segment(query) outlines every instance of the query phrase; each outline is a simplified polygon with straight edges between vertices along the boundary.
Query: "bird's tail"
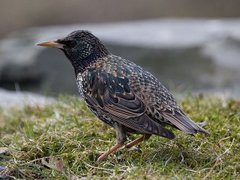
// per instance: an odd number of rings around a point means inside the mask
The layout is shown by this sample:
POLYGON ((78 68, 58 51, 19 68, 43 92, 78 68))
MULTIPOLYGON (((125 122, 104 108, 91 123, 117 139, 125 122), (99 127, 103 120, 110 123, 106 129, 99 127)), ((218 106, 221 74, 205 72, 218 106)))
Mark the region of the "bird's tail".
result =
POLYGON ((206 135, 209 135, 209 132, 202 127, 206 125, 205 121, 204 123, 196 123, 191 120, 191 119, 186 116, 184 112, 179 112, 181 113, 177 113, 174 115, 169 113, 165 114, 164 115, 166 119, 170 121, 171 125, 172 124, 182 131, 188 134, 194 135, 195 134, 199 132, 200 133, 202 133, 206 135))

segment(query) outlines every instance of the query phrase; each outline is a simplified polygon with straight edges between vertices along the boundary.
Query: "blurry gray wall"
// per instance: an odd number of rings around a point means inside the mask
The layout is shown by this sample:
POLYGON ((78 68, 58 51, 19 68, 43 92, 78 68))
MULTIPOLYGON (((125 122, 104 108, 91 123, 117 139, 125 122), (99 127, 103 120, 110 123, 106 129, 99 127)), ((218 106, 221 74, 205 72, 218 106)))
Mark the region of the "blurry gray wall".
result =
POLYGON ((207 17, 211 18, 222 17, 239 17, 240 13, 239 9, 240 5, 240 0, 1 0, 0 5, 0 37, 2 37, 10 32, 26 28, 26 27, 35 26, 61 24, 84 23, 97 22, 121 21, 143 19, 149 19, 163 17, 207 17))

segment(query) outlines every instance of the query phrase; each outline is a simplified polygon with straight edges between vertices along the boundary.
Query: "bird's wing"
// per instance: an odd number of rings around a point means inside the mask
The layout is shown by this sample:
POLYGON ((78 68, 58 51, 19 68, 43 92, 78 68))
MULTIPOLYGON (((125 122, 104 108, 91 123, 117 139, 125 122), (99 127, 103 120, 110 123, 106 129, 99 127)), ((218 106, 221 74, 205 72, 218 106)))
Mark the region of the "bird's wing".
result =
POLYGON ((86 100, 97 107, 101 108, 103 110, 120 117, 126 119, 132 118, 134 117, 138 117, 144 114, 146 110, 144 103, 131 92, 128 85, 128 81, 126 78, 122 78, 116 77, 111 74, 100 71, 93 71, 89 76, 88 82, 85 83, 90 86, 86 89, 90 90, 85 95, 86 100))
POLYGON ((87 103, 96 108, 102 112, 107 114, 111 118, 116 121, 122 124, 139 132, 149 134, 158 134, 162 136, 170 138, 174 138, 174 134, 164 128, 159 124, 150 118, 146 113, 146 106, 142 100, 136 96, 129 86, 129 79, 122 77, 117 77, 112 74, 108 73, 98 70, 97 70, 90 73, 86 79, 86 84, 88 91, 85 96, 87 103))

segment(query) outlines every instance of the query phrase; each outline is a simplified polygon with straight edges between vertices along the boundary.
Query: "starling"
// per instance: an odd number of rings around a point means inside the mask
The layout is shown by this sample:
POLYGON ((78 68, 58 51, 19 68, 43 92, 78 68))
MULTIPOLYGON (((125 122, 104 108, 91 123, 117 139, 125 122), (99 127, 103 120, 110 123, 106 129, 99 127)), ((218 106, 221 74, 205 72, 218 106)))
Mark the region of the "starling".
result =
POLYGON ((36 45, 57 48, 61 49, 70 61, 74 69, 79 92, 81 97, 85 100, 90 110, 101 120, 115 129, 117 141, 116 144, 98 158, 99 161, 106 159, 108 155, 113 153, 123 146, 127 139, 127 134, 132 133, 140 134, 142 136, 125 145, 126 148, 130 148, 149 138, 152 134, 164 137, 172 140, 175 136, 171 131, 166 128, 167 124, 188 134, 193 135, 199 132, 206 135, 209 133, 203 127, 203 123, 196 123, 191 120, 177 104, 171 93, 151 73, 146 71, 141 67, 130 61, 110 53, 98 38, 88 31, 79 30, 71 33, 64 38, 53 41, 44 42, 36 45))

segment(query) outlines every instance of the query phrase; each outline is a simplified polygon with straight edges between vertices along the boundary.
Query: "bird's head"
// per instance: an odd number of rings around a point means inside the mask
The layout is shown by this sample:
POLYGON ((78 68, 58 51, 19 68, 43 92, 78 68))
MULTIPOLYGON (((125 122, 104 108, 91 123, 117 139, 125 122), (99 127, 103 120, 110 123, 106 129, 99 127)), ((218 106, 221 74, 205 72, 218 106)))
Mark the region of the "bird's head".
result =
POLYGON ((76 71, 83 69, 91 63, 99 58, 107 56, 109 53, 108 51, 97 37, 96 37, 91 33, 87 31, 79 30, 71 33, 65 37, 54 41, 50 41, 36 44, 39 46, 42 46, 61 49, 69 59, 76 71))

